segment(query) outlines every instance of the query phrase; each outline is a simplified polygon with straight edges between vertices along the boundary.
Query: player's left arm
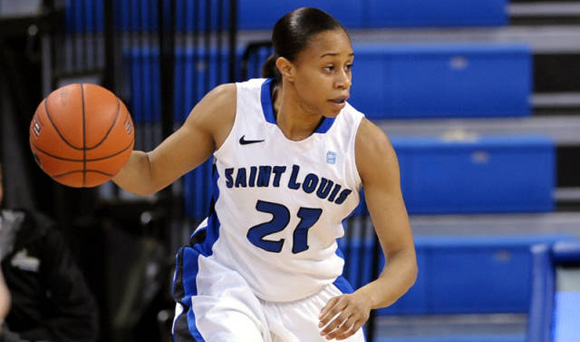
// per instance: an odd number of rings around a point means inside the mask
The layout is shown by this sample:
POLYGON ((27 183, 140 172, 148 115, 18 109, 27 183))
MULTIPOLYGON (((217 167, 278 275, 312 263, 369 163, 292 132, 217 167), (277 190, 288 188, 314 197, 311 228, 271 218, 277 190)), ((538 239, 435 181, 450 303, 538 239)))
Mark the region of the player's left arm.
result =
POLYGON ((414 284, 418 270, 411 227, 401 192, 399 166, 395 152, 390 142, 381 129, 366 119, 363 119, 357 133, 355 150, 357 167, 363 183, 365 198, 373 224, 386 259, 386 264, 378 279, 362 287, 353 293, 332 298, 323 309, 320 316, 320 326, 325 328, 320 332, 329 339, 342 340, 352 335, 365 324, 369 317, 371 309, 377 309, 391 305, 404 294, 414 284))

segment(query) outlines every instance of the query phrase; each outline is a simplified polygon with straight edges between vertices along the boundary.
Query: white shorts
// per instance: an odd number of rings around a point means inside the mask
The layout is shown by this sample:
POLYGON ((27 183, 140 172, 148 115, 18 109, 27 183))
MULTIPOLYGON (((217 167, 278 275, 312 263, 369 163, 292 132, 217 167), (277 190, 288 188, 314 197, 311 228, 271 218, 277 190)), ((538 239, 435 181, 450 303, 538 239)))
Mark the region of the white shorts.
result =
MULTIPOLYGON (((329 341, 320 335, 321 330, 318 326, 320 312, 330 298, 343 294, 335 284, 330 284, 317 293, 301 300, 290 302, 267 302, 256 297, 244 278, 237 272, 223 266, 211 259, 198 254, 186 247, 178 255, 174 289, 174 296, 177 302, 173 330, 174 342, 306 342, 329 341), (197 277, 198 271, 211 268, 211 272, 202 272, 204 277, 197 277), (188 277, 188 267, 197 275, 188 277)), ((365 342, 363 328, 344 342, 365 342)))

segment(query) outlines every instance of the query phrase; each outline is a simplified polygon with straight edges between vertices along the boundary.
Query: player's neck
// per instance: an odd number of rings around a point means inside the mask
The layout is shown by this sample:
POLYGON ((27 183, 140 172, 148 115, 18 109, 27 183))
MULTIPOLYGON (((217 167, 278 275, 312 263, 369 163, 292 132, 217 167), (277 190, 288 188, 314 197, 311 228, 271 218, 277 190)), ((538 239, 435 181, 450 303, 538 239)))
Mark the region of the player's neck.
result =
POLYGON ((282 132, 288 140, 299 141, 305 139, 312 135, 323 119, 321 115, 310 112, 297 100, 296 94, 291 94, 292 90, 288 86, 284 90, 282 86, 275 88, 272 95, 273 101, 273 109, 277 124, 282 132), (285 92, 286 89, 291 93, 285 92))

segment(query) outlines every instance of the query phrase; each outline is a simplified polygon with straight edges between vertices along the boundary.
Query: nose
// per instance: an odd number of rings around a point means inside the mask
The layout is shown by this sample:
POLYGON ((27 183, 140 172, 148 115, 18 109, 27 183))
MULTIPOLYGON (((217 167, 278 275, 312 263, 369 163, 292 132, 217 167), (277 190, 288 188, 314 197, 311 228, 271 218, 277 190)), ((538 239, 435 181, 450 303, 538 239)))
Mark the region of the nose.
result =
POLYGON ((335 81, 335 85, 337 88, 346 89, 350 88, 352 84, 352 75, 350 71, 351 70, 341 70, 338 74, 335 81))

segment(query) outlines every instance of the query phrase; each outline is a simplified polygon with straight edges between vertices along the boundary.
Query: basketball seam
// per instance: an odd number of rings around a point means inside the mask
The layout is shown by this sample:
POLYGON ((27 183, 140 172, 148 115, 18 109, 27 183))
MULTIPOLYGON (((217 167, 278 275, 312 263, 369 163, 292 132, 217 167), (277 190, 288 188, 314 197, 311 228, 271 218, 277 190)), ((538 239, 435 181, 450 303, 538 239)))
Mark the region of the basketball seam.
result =
POLYGON ((87 185, 86 184, 86 151, 87 153, 86 146, 86 127, 85 108, 85 104, 84 87, 83 83, 80 83, 81 92, 82 114, 83 139, 83 186, 87 185))
MULTIPOLYGON (((117 109, 115 117, 113 122, 102 140, 95 145, 90 147, 79 147, 75 146, 67 140, 61 132, 56 124, 53 120, 48 107, 48 99, 45 100, 45 110, 48 118, 51 124, 61 139, 70 147, 76 150, 91 150, 96 148, 103 144, 106 139, 110 134, 115 126, 116 122, 118 121, 118 117, 120 112, 120 100, 116 97, 117 103, 117 109)), ((84 113, 84 94, 82 98, 83 104, 83 115, 84 113)), ((83 116, 83 131, 84 129, 84 114, 83 116)), ((81 83, 81 91, 83 89, 81 83)))
POLYGON ((115 117, 112 124, 111 125, 105 135, 100 142, 99 142, 95 145, 90 147, 86 147, 87 150, 91 150, 96 148, 103 144, 104 142, 110 134, 115 126, 119 116, 120 108, 120 102, 118 98, 116 98, 117 102, 117 108, 116 112, 115 117))
MULTIPOLYGON (((30 139, 30 142, 38 152, 40 152, 48 156, 58 160, 74 162, 79 162, 84 161, 81 159, 73 159, 61 157, 48 152, 43 150, 36 145, 32 139, 30 139)), ((87 162, 92 162, 99 161, 114 157, 124 152, 128 149, 133 145, 133 141, 131 141, 128 146, 118 151, 113 154, 102 157, 91 159, 87 159, 85 158, 87 162)))
POLYGON ((69 171, 65 173, 56 175, 52 175, 52 177, 57 178, 63 177, 68 175, 81 172, 85 173, 89 173, 89 172, 101 174, 106 176, 111 177, 115 175, 107 173, 97 170, 88 169, 84 171, 83 170, 79 170, 69 171))
POLYGON ((53 120, 49 110, 48 107, 48 97, 45 101, 45 110, 48 118, 51 124, 59 136, 66 144, 72 148, 77 150, 81 150, 82 148, 77 147, 70 143, 63 135, 60 131, 58 127, 53 120))

